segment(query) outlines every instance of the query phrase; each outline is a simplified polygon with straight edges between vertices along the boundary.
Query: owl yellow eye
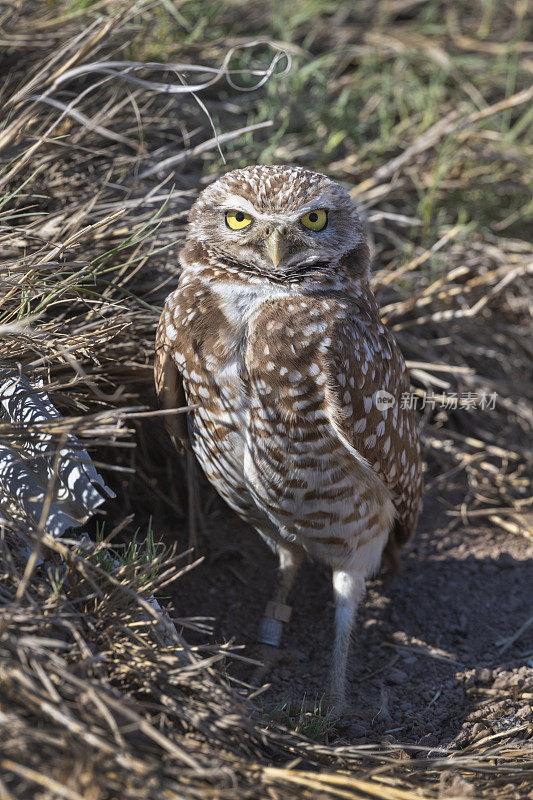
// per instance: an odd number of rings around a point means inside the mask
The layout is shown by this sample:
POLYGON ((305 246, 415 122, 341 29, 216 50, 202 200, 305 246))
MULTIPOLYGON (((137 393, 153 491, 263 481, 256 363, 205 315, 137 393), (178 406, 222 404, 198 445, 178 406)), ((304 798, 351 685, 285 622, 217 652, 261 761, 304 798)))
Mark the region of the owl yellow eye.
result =
POLYGON ((251 224, 252 218, 247 214, 241 211, 226 211, 226 223, 231 229, 235 230, 239 230, 244 228, 251 224))
POLYGON ((314 231, 319 231, 326 227, 327 221, 327 212, 322 209, 312 211, 304 215, 300 220, 300 221, 305 227, 314 231))

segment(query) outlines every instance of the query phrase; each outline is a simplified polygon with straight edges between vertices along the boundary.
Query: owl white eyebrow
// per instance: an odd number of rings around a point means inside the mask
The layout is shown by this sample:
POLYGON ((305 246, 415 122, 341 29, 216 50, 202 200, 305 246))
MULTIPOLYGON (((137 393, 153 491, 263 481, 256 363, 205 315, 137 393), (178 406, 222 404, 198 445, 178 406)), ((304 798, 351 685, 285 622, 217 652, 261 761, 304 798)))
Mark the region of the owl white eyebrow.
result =
MULTIPOLYGON (((226 196, 221 204, 221 210, 226 211, 232 210, 241 211, 259 220, 264 219, 270 219, 274 216, 279 218, 281 211, 274 214, 267 212, 262 214, 248 199, 236 194, 231 194, 226 196)), ((295 221, 299 220, 305 214, 315 210, 324 210, 329 211, 331 205, 329 196, 320 196, 310 201, 296 210, 291 214, 284 214, 285 217, 295 221)))
POLYGON ((226 197, 221 205, 223 210, 232 210, 241 211, 255 217, 260 216, 252 203, 241 196, 237 195, 230 195, 226 197))

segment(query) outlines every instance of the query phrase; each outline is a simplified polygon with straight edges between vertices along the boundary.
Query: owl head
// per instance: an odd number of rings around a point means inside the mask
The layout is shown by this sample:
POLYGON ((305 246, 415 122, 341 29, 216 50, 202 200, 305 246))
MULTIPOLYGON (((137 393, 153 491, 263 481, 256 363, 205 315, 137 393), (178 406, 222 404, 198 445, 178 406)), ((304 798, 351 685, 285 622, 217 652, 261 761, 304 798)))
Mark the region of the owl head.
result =
POLYGON ((368 250, 363 229, 355 207, 348 193, 339 185, 322 174, 291 166, 252 166, 227 173, 205 189, 191 209, 187 239, 208 249, 221 265, 281 282, 300 279, 319 270, 334 273, 336 268, 353 266, 354 271, 360 276, 368 272, 368 250))

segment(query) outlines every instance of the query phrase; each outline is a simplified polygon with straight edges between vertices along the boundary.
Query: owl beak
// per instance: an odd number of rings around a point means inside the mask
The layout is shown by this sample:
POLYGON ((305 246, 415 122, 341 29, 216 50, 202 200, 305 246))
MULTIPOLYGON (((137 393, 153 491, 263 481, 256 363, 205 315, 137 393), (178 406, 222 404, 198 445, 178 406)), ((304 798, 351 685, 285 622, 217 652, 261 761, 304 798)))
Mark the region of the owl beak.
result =
POLYGON ((275 228, 272 233, 267 236, 265 240, 265 247, 275 269, 282 259, 286 251, 286 243, 279 228, 275 228))

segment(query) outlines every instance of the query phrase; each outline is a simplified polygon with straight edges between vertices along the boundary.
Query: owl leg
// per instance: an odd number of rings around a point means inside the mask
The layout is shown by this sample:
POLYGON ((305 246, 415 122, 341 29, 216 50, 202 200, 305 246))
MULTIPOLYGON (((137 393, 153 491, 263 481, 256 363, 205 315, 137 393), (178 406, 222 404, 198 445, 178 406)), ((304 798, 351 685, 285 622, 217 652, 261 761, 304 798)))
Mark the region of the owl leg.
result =
POLYGON ((298 547, 288 547, 277 543, 276 548, 279 558, 279 581, 272 600, 267 604, 263 618, 260 624, 258 639, 259 643, 279 647, 284 623, 289 621, 292 608, 285 604, 303 557, 303 550, 298 547))
POLYGON ((295 651, 279 649, 284 623, 289 621, 291 609, 286 603, 295 578, 304 555, 304 551, 300 548, 276 544, 275 548, 279 557, 279 581, 272 600, 267 603, 264 615, 260 623, 257 641, 260 645, 258 655, 263 664, 255 673, 253 679, 255 683, 262 681, 268 671, 278 664, 302 660, 302 654, 295 651))
POLYGON ((346 696, 346 673, 351 631, 358 606, 365 593, 365 580, 362 574, 352 569, 333 569, 333 586, 335 601, 335 636, 332 659, 329 697, 334 713, 341 713, 345 710, 346 696))
POLYGON ((273 602, 282 603, 286 603, 290 591, 299 568, 303 560, 304 552, 302 548, 293 546, 293 548, 278 544, 276 549, 279 557, 279 583, 273 598, 273 602))

